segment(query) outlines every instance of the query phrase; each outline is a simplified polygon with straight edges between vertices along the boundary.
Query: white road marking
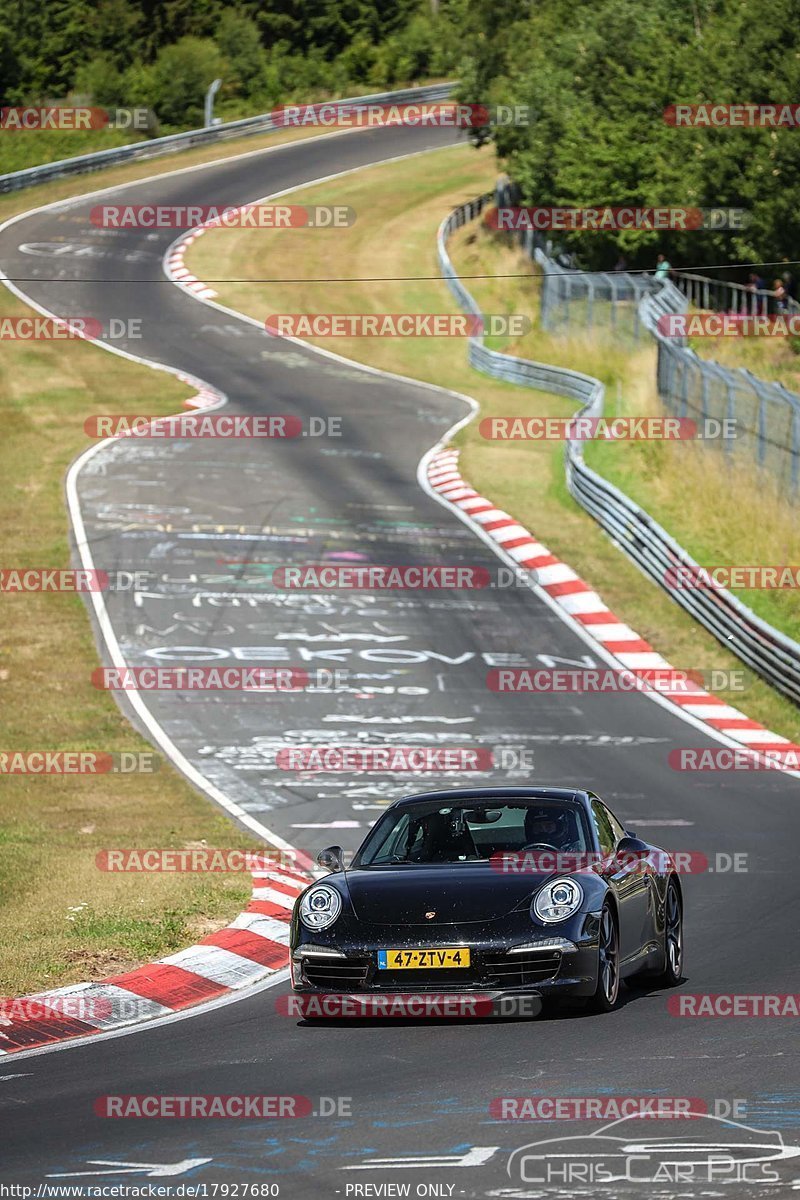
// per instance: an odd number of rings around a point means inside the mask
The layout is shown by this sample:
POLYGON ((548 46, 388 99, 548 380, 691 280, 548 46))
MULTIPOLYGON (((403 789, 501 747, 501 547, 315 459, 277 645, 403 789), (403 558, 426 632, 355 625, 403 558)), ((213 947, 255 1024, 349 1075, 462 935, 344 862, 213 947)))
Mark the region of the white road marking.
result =
POLYGON ((499 1146, 483 1147, 473 1146, 463 1154, 422 1156, 407 1158, 400 1157, 371 1159, 362 1164, 343 1166, 341 1170, 361 1170, 413 1168, 417 1169, 430 1168, 465 1167, 485 1165, 499 1149, 499 1146))
POLYGON ((299 829, 329 829, 352 828, 361 828, 361 823, 357 821, 343 820, 337 820, 326 823, 302 823, 292 824, 290 828, 299 829))
POLYGON ((694 826, 694 822, 681 819, 667 820, 669 819, 628 819, 625 823, 630 826, 672 827, 673 826, 694 826))
POLYGON ((144 1172, 147 1177, 160 1177, 175 1176, 183 1174, 194 1168, 212 1162, 212 1158, 185 1159, 177 1163, 167 1164, 128 1163, 109 1160, 87 1160, 87 1165, 94 1165, 115 1168, 111 1170, 88 1171, 48 1174, 46 1178, 60 1178, 128 1174, 144 1172))

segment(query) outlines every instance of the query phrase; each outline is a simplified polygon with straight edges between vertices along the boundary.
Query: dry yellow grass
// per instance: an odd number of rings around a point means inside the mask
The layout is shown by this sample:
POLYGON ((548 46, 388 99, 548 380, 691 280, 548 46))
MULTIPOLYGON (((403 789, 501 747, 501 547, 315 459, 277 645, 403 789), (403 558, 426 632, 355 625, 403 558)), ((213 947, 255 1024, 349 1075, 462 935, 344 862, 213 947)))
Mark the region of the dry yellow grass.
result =
MULTIPOLYGON (((152 775, 3 776, 0 792, 0 994, 15 994, 104 975, 188 945, 198 918, 224 925, 249 895, 249 876, 111 875, 97 870, 94 856, 102 847, 182 846, 199 838, 220 846, 252 844, 166 765, 152 775)), ((158 415, 178 410, 188 389, 176 380, 81 342, 4 342, 0 359, 0 520, 3 567, 60 567, 70 565, 62 482, 70 461, 88 444, 82 423, 92 413, 139 410, 146 394, 148 411, 158 415)), ((3 625, 0 654, 0 750, 150 750, 123 717, 110 695, 96 690, 89 680, 98 658, 85 606, 77 595, 44 593, 2 594, 3 625)), ((18 316, 27 310, 7 295, 3 311, 18 316)))
POLYGON ((800 339, 779 336, 771 337, 696 337, 689 340, 692 349, 703 358, 710 359, 729 367, 745 368, 760 378, 778 381, 791 391, 800 392, 800 339))

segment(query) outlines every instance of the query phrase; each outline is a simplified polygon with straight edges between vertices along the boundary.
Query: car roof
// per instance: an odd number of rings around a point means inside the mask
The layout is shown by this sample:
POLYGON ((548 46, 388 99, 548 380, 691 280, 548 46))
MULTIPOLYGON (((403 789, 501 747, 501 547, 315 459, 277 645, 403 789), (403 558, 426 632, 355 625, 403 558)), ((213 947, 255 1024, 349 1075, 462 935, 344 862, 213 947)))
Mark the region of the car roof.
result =
POLYGON ((589 802, 589 794, 582 789, 541 786, 509 787, 457 788, 420 793, 398 798, 390 804, 389 808, 401 807, 423 801, 427 802, 438 800, 447 801, 466 800, 495 801, 516 799, 525 800, 538 800, 543 799, 577 803, 585 805, 589 802))

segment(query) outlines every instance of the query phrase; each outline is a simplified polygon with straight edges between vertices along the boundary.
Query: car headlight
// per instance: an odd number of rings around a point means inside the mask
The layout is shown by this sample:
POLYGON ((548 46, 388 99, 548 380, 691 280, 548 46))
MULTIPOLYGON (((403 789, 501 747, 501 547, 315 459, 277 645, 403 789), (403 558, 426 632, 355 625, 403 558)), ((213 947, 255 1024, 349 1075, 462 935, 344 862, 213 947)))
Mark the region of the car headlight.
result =
POLYGON ((535 897, 532 908, 535 915, 541 922, 550 923, 561 921, 573 915, 581 906, 583 899, 583 889, 574 879, 562 878, 547 883, 535 897))
POLYGON ((340 893, 334 888, 323 884, 313 887, 307 891, 301 900, 299 910, 300 919, 305 926, 312 930, 326 929, 335 922, 341 912, 342 904, 340 893))

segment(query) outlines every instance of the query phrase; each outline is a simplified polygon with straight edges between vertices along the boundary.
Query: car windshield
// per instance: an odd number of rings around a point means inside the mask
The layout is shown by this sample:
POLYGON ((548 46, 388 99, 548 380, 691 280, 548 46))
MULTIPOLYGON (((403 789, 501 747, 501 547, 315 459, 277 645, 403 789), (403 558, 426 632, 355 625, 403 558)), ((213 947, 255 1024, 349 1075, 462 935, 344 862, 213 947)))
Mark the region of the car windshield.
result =
POLYGON ((353 864, 358 867, 398 864, 425 864, 486 861, 498 854, 517 852, 533 848, 544 848, 571 853, 590 852, 591 842, 584 812, 578 804, 561 800, 476 801, 467 800, 449 804, 440 800, 390 809, 377 823, 363 845, 353 864))

